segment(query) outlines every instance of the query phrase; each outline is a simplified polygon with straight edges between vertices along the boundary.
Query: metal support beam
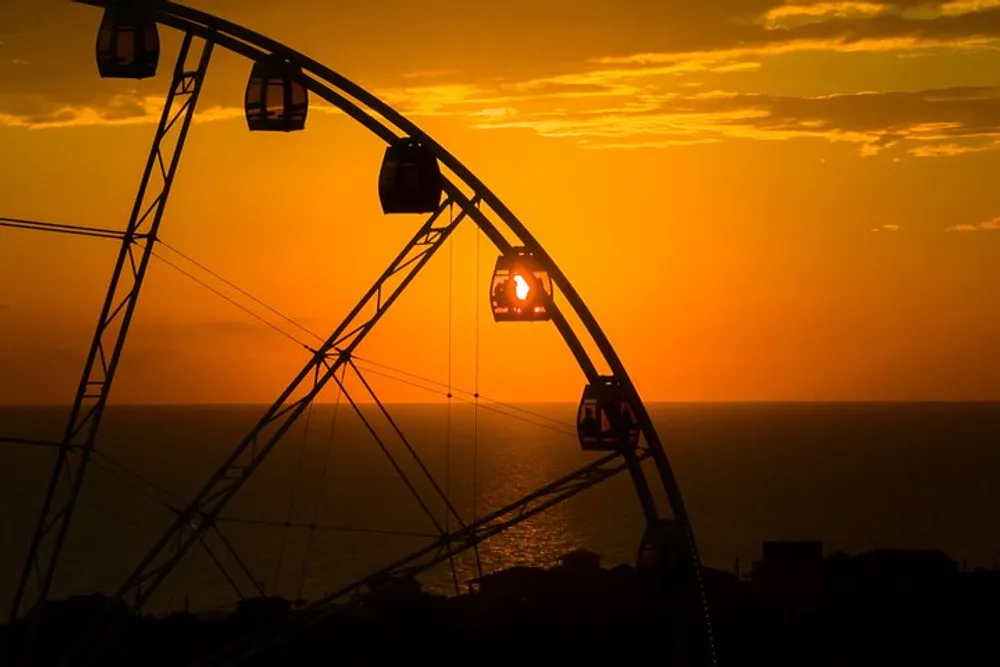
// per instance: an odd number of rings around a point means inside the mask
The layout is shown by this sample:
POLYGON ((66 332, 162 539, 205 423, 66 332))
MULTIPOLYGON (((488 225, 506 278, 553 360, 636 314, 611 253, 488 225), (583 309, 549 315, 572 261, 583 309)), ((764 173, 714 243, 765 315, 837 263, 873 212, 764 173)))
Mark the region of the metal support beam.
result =
MULTIPOLYGON (((0 227, 24 230, 66 234, 119 240, 124 241, 127 232, 115 230, 38 221, 6 217, 0 217, 0 227)), ((142 238, 145 234, 135 234, 135 238, 142 238)))
MULTIPOLYGON (((443 502, 448 513, 455 519, 459 526, 464 528, 466 524, 446 493, 435 479, 406 436, 396 421, 390 414, 384 403, 380 400, 373 388, 358 368, 353 358, 347 360, 351 368, 379 409, 384 418, 389 424, 436 493, 437 497, 443 502)), ((337 381, 345 395, 342 381, 337 381)))
MULTIPOLYGON (((222 465, 147 554, 115 595, 115 599, 122 600, 131 595, 133 612, 138 612, 177 564, 216 522, 222 511, 324 387, 348 361, 352 352, 364 339, 465 217, 464 211, 448 222, 438 222, 451 203, 446 202, 426 221, 338 327, 319 348, 278 399, 238 445, 222 465)), ((68 655, 67 659, 76 665, 92 663, 119 628, 114 625, 106 635, 92 636, 102 624, 103 619, 97 619, 82 639, 82 643, 95 642, 87 646, 76 646, 70 652, 85 651, 86 655, 68 655)))
POLYGON ((28 586, 34 574, 40 579, 32 600, 36 603, 48 597, 75 507, 134 311, 155 240, 212 52, 212 41, 204 41, 194 70, 187 66, 194 36, 187 34, 184 39, 176 64, 171 85, 130 218, 122 238, 122 244, 68 422, 10 612, 10 619, 14 620, 23 607, 29 608, 28 586), (147 240, 140 253, 136 251, 136 239, 147 240))
POLYGON ((51 448, 59 448, 63 446, 61 443, 56 442, 52 442, 34 439, 29 439, 13 437, 0 437, 0 445, 16 445, 51 448))
POLYGON ((220 513, 341 366, 346 363, 351 354, 465 217, 464 212, 450 222, 437 224, 450 202, 446 202, 426 222, 345 319, 318 350, 262 418, 240 443, 157 544, 151 549, 116 595, 122 598, 134 592, 133 610, 138 611, 184 554, 214 522, 220 513), (163 562, 157 562, 186 529, 191 532, 163 562), (388 297, 382 294, 388 287, 388 297))
MULTIPOLYGON (((596 485, 609 479, 627 469, 628 465, 618 453, 606 455, 587 465, 495 511, 463 528, 458 528, 371 575, 347 585, 317 601, 295 614, 258 633, 250 640, 240 642, 196 663, 196 667, 218 667, 238 664, 249 659, 261 651, 279 644, 327 618, 338 603, 364 590, 369 591, 375 590, 403 576, 413 576, 449 559, 596 485)), ((647 450, 635 452, 635 459, 639 463, 650 455, 647 450)))
MULTIPOLYGON (((157 9, 157 21, 185 32, 217 35, 221 46, 254 60, 277 53, 303 70, 303 82, 309 91, 329 102, 377 136, 388 142, 401 135, 416 137, 433 150, 443 165, 470 191, 487 205, 522 244, 531 250, 550 276, 604 358, 617 381, 624 387, 629 399, 635 402, 644 438, 655 459, 656 467, 676 521, 682 526, 688 542, 690 559, 697 574, 700 564, 693 533, 680 491, 658 435, 617 353, 576 290, 526 227, 483 182, 442 146, 394 109, 358 85, 316 61, 260 34, 215 16, 175 3, 165 3, 157 9)), ((571 327, 554 318, 557 327, 588 377, 596 374, 593 364, 571 327)), ((465 211, 469 211, 469 198, 449 180, 447 194, 465 211)), ((490 235, 490 228, 497 229, 485 216, 474 215, 477 223, 499 247, 507 243, 500 234, 490 235)), ((105 7, 113 0, 74 0, 82 4, 105 7)))
POLYGON ((333 379, 357 416, 387 459, 392 467, 436 530, 439 535, 445 534, 445 530, 434 515, 430 508, 420 495, 416 488, 386 446, 384 442, 351 395, 347 391, 342 381, 334 375, 333 379))

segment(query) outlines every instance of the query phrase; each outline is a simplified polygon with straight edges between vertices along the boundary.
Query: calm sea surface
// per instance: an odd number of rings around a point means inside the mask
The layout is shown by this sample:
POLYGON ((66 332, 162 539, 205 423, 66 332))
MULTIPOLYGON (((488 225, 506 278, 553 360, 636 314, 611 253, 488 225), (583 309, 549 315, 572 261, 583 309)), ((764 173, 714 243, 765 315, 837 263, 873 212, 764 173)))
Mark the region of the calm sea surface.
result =
MULTIPOLYGON (((677 475, 706 564, 731 570, 738 557, 746 567, 757 555, 764 539, 823 539, 828 550, 860 551, 882 546, 939 548, 970 565, 992 565, 1000 549, 1000 404, 658 404, 650 408, 677 475)), ((220 529, 267 592, 294 598, 319 596, 424 545, 436 529, 357 416, 346 406, 323 405, 304 415, 226 510, 220 529), (285 521, 321 528, 284 527, 285 521)), ((109 407, 99 444, 104 456, 94 458, 56 580, 54 596, 114 588, 124 580, 174 516, 149 494, 178 506, 191 498, 265 409, 261 406, 109 407)), ((575 405, 521 406, 537 415, 500 407, 517 419, 483 408, 453 407, 450 420, 445 406, 403 405, 388 408, 429 469, 467 520, 508 503, 596 458, 581 452, 572 431, 575 405)), ((588 547, 602 554, 606 564, 633 561, 642 529, 641 512, 626 473, 491 539, 479 551, 485 570, 519 564, 548 565, 573 547, 588 547)), ((9 606, 54 456, 53 450, 0 444, 0 605, 9 606)), ((236 596, 204 548, 199 548, 175 570, 148 606, 151 611, 222 608, 231 605, 236 596)), ((0 435, 56 440, 68 413, 63 408, 0 408, 0 435)), ((435 496, 390 426, 372 405, 361 408, 440 523, 444 524, 443 502, 435 496)), ((444 565, 422 577, 428 588, 453 591, 451 569, 444 565)), ((217 536, 207 543, 245 589, 248 583, 217 536)), ((472 556, 458 559, 458 579, 464 582, 476 575, 472 556)))

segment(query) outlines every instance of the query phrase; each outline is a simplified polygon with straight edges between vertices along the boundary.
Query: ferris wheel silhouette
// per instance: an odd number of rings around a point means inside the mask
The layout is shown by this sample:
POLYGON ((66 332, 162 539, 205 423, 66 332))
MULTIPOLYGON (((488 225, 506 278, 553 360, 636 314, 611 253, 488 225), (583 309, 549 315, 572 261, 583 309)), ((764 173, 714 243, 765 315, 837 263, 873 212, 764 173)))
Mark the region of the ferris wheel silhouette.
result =
MULTIPOLYGON (((432 487, 448 507, 450 521, 425 547, 308 605, 298 616, 314 624, 328 608, 361 590, 371 591, 403 574, 413 575, 477 547, 480 543, 620 473, 628 471, 648 526, 639 550, 638 568, 676 568, 684 582, 677 605, 696 610, 700 629, 711 647, 711 627, 693 532, 670 463, 647 410, 615 350, 576 290, 524 224, 459 160, 389 105, 321 63, 242 26, 176 3, 159 1, 73 0, 104 9, 97 40, 97 65, 102 78, 143 79, 157 76, 160 57, 159 26, 176 29, 183 37, 166 99, 125 232, 1 219, 0 225, 120 238, 121 246, 69 418, 52 471, 9 616, 12 624, 49 596, 117 370, 188 133, 214 49, 222 47, 253 63, 244 99, 247 127, 253 132, 296 132, 305 129, 311 96, 323 99, 387 143, 377 183, 383 213, 427 216, 424 222, 335 330, 310 349, 310 359, 176 517, 117 590, 114 599, 137 613, 182 560, 218 527, 219 516, 329 382, 344 388, 337 374, 349 369, 361 376, 355 361, 357 348, 462 222, 469 218, 499 251, 487 297, 495 321, 506 326, 543 321, 554 325, 586 378, 576 420, 581 450, 600 454, 594 461, 483 517, 462 517, 436 483, 432 487), (649 458, 669 507, 658 507, 643 464, 649 458), (598 350, 599 359, 588 354, 585 341, 598 350), (580 325, 572 325, 562 308, 574 314, 580 325)), ((287 622, 242 644, 228 657, 233 660, 291 635, 302 623, 287 622)), ((389 413, 365 382, 380 410, 389 413)), ((107 639, 112 630, 93 631, 107 639)))

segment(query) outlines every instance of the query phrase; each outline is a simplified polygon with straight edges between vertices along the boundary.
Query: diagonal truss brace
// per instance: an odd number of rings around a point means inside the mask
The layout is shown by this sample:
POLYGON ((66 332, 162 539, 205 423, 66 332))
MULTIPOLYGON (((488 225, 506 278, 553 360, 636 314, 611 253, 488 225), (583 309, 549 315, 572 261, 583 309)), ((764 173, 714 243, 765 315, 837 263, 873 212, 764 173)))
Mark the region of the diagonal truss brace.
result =
POLYGON ((342 394, 348 401, 351 407, 376 443, 406 487, 439 534, 445 534, 445 530, 421 496, 414 485, 386 446, 383 440, 348 391, 340 379, 334 376, 333 380, 338 386, 342 394))
MULTIPOLYGON (((423 475, 431 485, 436 495, 444 504, 447 511, 456 521, 460 527, 465 528, 466 524, 446 493, 435 479, 409 440, 404 434, 398 423, 391 415, 386 407, 355 363, 354 358, 349 358, 348 363, 381 413, 421 471, 423 475)), ((337 381, 345 395, 342 382, 337 381)))
POLYGON ((216 472, 162 537, 147 554, 115 596, 121 599, 131 594, 133 611, 138 611, 178 562, 214 523, 231 498, 237 493, 297 419, 335 374, 348 360, 351 354, 465 217, 464 210, 448 222, 438 222, 451 203, 447 200, 424 224, 360 301, 320 348, 316 350, 305 366, 216 472))
POLYGON ((30 607, 26 598, 30 579, 36 579, 35 601, 45 600, 49 593, 101 420, 129 328, 177 167, 203 84, 213 47, 212 40, 204 41, 194 70, 187 67, 194 36, 186 33, 174 70, 172 81, 130 218, 121 239, 122 243, 55 465, 10 612, 10 619, 14 620, 23 606, 30 607), (147 240, 139 253, 135 248, 138 238, 147 240))
MULTIPOLYGON (((116 230, 48 222, 6 217, 0 217, 0 228, 7 228, 31 231, 39 231, 118 240, 123 242, 128 232, 116 230)), ((146 234, 138 233, 133 233, 133 238, 143 238, 146 234)))
MULTIPOLYGON (((626 470, 628 465, 617 452, 604 456, 573 472, 564 476, 464 527, 458 528, 382 569, 350 584, 311 604, 300 612, 280 621, 250 640, 236 644, 196 663, 197 667, 215 667, 238 664, 267 648, 277 645, 327 618, 341 602, 348 601, 358 594, 377 589, 403 576, 413 576, 476 546, 482 542, 626 470)), ((648 449, 640 449, 634 455, 641 462, 651 455, 648 449)))

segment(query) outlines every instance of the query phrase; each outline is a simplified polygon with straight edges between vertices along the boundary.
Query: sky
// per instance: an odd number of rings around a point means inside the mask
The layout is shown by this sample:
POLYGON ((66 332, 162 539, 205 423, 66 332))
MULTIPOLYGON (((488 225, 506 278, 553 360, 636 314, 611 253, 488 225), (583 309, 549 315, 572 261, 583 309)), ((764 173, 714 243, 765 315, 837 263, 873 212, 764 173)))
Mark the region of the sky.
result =
MULTIPOLYGON (((488 2, 191 0, 190 5, 255 29, 321 61, 393 105, 457 156, 517 214, 560 266, 596 316, 646 401, 1000 400, 1000 191, 993 185, 1000 159, 1000 0, 841 2, 754 0, 519 0, 488 2)), ((383 217, 374 186, 384 146, 362 127, 314 100, 305 132, 278 136, 248 133, 240 107, 250 64, 234 54, 216 52, 162 226, 162 240, 322 336, 331 331, 421 223, 417 216, 383 217)), ((164 27, 160 77, 144 82, 100 80, 92 54, 100 10, 61 0, 4 0, 0 5, 0 215, 123 229, 162 104, 179 38, 164 27)), ((585 380, 551 324, 494 324, 487 309, 488 279, 497 253, 465 223, 357 352, 364 358, 502 401, 576 401, 585 380)), ((153 259, 111 399, 123 403, 270 402, 306 361, 305 350, 160 260, 153 259)), ((0 403, 65 403, 72 398, 117 250, 115 242, 0 229, 0 403)), ((438 400, 437 394, 379 377, 378 390, 385 400, 438 400)), ((159 254, 202 280, 211 278, 163 247, 159 254)))

